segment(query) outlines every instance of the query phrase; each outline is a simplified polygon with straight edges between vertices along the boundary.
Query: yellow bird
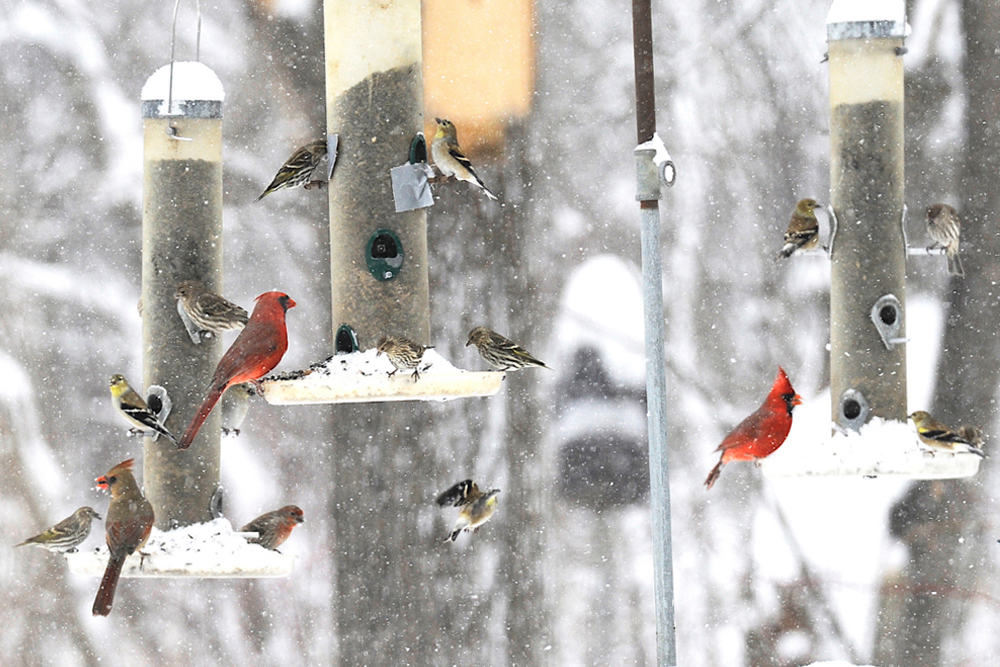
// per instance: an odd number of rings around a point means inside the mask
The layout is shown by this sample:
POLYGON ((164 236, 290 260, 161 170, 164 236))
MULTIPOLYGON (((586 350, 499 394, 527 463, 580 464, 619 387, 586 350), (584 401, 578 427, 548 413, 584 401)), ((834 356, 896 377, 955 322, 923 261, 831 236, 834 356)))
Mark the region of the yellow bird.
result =
POLYGON ((499 489, 491 489, 484 492, 470 478, 455 484, 437 497, 436 502, 439 506, 454 506, 462 508, 453 530, 445 541, 454 542, 462 531, 474 532, 483 524, 491 518, 498 504, 499 489))
POLYGON ((942 423, 936 420, 926 411, 917 411, 908 416, 916 426, 919 440, 936 451, 957 452, 967 452, 985 458, 985 454, 962 434, 951 429, 942 423))

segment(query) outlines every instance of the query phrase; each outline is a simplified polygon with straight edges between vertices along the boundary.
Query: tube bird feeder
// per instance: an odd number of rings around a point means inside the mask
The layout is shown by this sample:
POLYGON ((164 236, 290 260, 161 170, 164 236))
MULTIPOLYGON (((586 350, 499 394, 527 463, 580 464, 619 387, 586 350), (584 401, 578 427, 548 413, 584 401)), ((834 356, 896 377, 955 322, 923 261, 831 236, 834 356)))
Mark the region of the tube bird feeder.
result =
POLYGON ((831 195, 834 228, 831 235, 831 390, 829 402, 834 430, 832 437, 805 432, 828 422, 808 404, 797 410, 789 438, 779 451, 761 462, 762 469, 771 476, 845 475, 875 476, 890 475, 921 479, 953 478, 974 475, 981 459, 970 452, 935 454, 922 449, 907 419, 905 298, 904 167, 904 41, 907 31, 904 0, 834 0, 827 18, 830 87, 831 195))

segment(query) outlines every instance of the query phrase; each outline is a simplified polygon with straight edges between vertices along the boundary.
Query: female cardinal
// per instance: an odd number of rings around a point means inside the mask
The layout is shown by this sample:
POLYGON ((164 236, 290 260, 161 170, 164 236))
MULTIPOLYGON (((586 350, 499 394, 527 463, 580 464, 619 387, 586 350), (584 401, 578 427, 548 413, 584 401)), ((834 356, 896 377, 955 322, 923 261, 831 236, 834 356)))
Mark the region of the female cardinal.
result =
POLYGON ((257 296, 256 305, 247 324, 219 362, 212 379, 208 393, 179 442, 178 448, 183 450, 189 447, 213 408, 228 387, 239 383, 258 380, 268 373, 279 363, 287 349, 286 312, 297 304, 288 295, 274 290, 257 296))
POLYGON ((784 442, 791 428, 793 407, 801 404, 801 398, 794 390, 784 370, 779 366, 778 374, 768 395, 761 406, 730 432, 716 450, 722 452, 719 463, 710 471, 705 483, 710 490, 719 476, 723 465, 732 461, 743 460, 754 460, 764 458, 776 451, 784 442))
POLYGON ((153 506, 144 498, 131 471, 134 459, 129 459, 117 465, 96 481, 99 488, 109 490, 111 498, 105 521, 106 539, 109 551, 109 560, 92 608, 93 615, 107 616, 111 610, 118 580, 127 557, 145 545, 154 522, 153 506))

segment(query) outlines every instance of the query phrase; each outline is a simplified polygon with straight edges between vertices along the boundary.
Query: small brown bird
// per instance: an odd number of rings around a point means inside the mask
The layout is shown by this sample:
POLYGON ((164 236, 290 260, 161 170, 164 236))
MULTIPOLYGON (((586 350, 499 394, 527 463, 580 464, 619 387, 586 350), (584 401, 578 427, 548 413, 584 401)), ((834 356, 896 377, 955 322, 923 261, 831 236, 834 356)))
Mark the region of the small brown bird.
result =
POLYGON ((259 544, 269 550, 277 551, 277 548, 287 540, 295 526, 304 522, 303 510, 294 505, 289 505, 264 514, 256 518, 241 528, 239 532, 252 533, 257 533, 257 537, 247 537, 247 541, 252 544, 259 544))
POLYGON ((14 546, 34 545, 56 553, 71 553, 77 551, 76 547, 83 543, 90 534, 92 519, 102 519, 100 515, 90 507, 85 506, 78 509, 70 516, 44 531, 38 535, 32 537, 14 546))
POLYGON ((454 485, 437 497, 436 502, 439 506, 454 506, 462 508, 455 524, 454 528, 445 541, 454 542, 462 531, 474 532, 492 517, 498 503, 499 489, 491 489, 484 492, 469 478, 454 485))
POLYGON ((258 202, 269 194, 279 190, 300 187, 307 189, 314 183, 321 187, 326 180, 326 172, 328 152, 327 139, 323 138, 305 145, 297 149, 292 155, 280 168, 271 183, 254 202, 258 202))
POLYGON ((177 300, 177 311, 183 321, 191 339, 196 344, 200 344, 203 335, 207 337, 220 334, 225 331, 240 330, 246 325, 249 316, 246 310, 221 296, 207 290, 202 283, 192 280, 182 281, 177 287, 173 297, 177 300))
POLYGON ((142 548, 148 539, 155 519, 152 505, 145 499, 131 471, 134 459, 124 461, 96 480, 98 487, 109 491, 111 495, 105 526, 109 560, 93 605, 92 615, 107 616, 111 611, 117 584, 124 564, 129 555, 142 548))
POLYGON ((789 257, 799 249, 808 250, 816 248, 819 242, 819 225, 814 211, 822 206, 813 199, 808 198, 800 200, 797 204, 784 237, 784 244, 774 261, 789 257))
POLYGON ((470 332, 466 346, 475 345, 483 359, 492 367, 497 370, 515 370, 533 366, 548 368, 543 362, 537 359, 521 347, 503 336, 482 326, 475 328, 470 332))
POLYGON ((927 208, 927 229, 934 243, 931 247, 941 247, 945 249, 949 275, 964 277, 964 271, 959 254, 959 249, 961 225, 956 209, 946 204, 936 203, 927 208))
POLYGON ((467 182, 478 187, 492 200, 496 200, 497 196, 489 190, 474 170, 471 163, 461 150, 457 137, 457 130, 454 124, 447 119, 435 118, 438 126, 431 148, 431 154, 435 165, 445 177, 453 177, 458 180, 467 182))
POLYGON ((415 383, 419 378, 419 372, 425 351, 434 346, 424 346, 402 337, 387 335, 383 335, 379 340, 377 346, 377 355, 385 354, 395 369, 389 373, 390 377, 400 370, 412 370, 415 383))
POLYGON ((936 451, 957 452, 968 452, 985 459, 985 454, 969 440, 942 423, 936 420, 927 411, 917 411, 908 416, 915 424, 919 440, 936 451))

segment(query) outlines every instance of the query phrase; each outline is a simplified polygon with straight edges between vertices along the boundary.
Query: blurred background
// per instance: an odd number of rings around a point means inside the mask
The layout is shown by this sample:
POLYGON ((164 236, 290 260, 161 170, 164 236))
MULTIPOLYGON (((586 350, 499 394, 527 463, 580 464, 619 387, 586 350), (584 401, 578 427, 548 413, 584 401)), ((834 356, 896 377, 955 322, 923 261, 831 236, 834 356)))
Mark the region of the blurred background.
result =
MULTIPOLYGON (((89 615, 97 580, 70 575, 62 558, 37 550, 0 548, 0 662, 5 665, 562 665, 654 665, 655 659, 639 254, 631 19, 629 3, 600 0, 425 0, 424 13, 426 120, 446 115, 500 206, 459 183, 441 186, 428 217, 432 343, 460 368, 485 368, 465 337, 482 323, 515 339, 556 370, 510 373, 498 397, 423 405, 273 407, 258 401, 238 438, 222 441, 226 513, 237 527, 266 510, 296 502, 308 518, 282 549, 298 557, 292 577, 279 580, 126 580, 109 620, 89 615), (433 506, 435 494, 466 476, 502 490, 497 516, 473 537, 442 545, 455 515, 433 506), (356 436, 376 417, 385 437, 356 436)), ((827 658, 899 667, 988 665, 1000 655, 1000 584, 995 459, 970 480, 765 479, 753 466, 729 466, 711 493, 702 486, 723 435, 760 404, 780 362, 806 401, 828 401, 829 266, 820 256, 773 263, 792 207, 803 196, 829 201, 825 1, 653 0, 659 131, 677 164, 679 178, 661 201, 678 654, 682 666, 793 666, 827 658)), ((0 495, 2 532, 10 546, 84 506, 108 507, 92 480, 142 449, 110 407, 106 380, 113 372, 141 378, 140 274, 142 191, 141 86, 169 57, 173 2, 3 0, 0 28, 0 320, 0 449, 9 475, 0 495)), ((962 212, 966 279, 949 282, 942 257, 912 258, 908 266, 910 408, 997 432, 998 346, 1000 85, 1000 5, 964 0, 912 0, 906 66, 906 187, 911 245, 927 244, 922 211, 941 200, 962 212)), ((303 368, 332 354, 326 190, 280 192, 252 203, 293 149, 322 134, 325 126, 322 4, 314 0, 204 2, 200 58, 224 83, 225 296, 247 307, 260 292, 280 287, 300 304, 289 315, 290 348, 279 370, 303 368)), ((177 58, 195 58, 195 11, 187 2, 179 13, 177 58)), ((97 524, 84 549, 104 540, 97 524)))

